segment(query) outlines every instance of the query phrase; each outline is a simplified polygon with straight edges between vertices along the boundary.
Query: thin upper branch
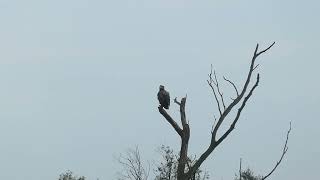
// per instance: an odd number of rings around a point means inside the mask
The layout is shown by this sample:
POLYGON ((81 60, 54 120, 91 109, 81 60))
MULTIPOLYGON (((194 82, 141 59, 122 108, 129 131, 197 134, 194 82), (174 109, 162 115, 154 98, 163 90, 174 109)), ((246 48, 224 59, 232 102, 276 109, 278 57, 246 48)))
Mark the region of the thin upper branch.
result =
MULTIPOLYGON (((258 85, 259 81, 259 73, 257 76, 256 82, 252 88, 250 90, 247 96, 244 96, 247 91, 249 85, 251 80, 252 74, 254 70, 256 67, 255 62, 257 57, 271 48, 275 43, 274 41, 269 47, 259 52, 258 51, 259 44, 257 44, 252 58, 248 74, 246 80, 242 89, 240 93, 239 94, 237 89, 236 91, 237 93, 237 97, 225 108, 223 112, 221 110, 219 101, 216 94, 215 89, 212 84, 214 82, 212 78, 212 69, 210 74, 209 75, 209 80, 207 81, 211 88, 214 94, 218 107, 220 114, 220 116, 216 125, 213 130, 210 144, 208 148, 206 150, 195 163, 189 172, 187 173, 189 178, 197 169, 198 169, 203 162, 221 142, 228 136, 235 127, 236 124, 244 107, 245 107, 246 103, 251 96, 253 92, 258 85), (221 125, 227 116, 231 111, 241 100, 243 100, 241 105, 238 111, 236 116, 228 130, 217 140, 216 141, 216 136, 219 129, 221 125)), ((235 87, 234 83, 230 83, 234 86, 235 87)))
POLYGON ((230 80, 226 78, 224 77, 226 76, 223 76, 224 80, 228 82, 232 85, 236 92, 237 96, 239 96, 238 90, 235 84, 230 80))
POLYGON ((214 72, 215 83, 219 96, 220 94, 221 101, 224 108, 224 110, 226 106, 225 105, 224 100, 223 93, 221 93, 219 85, 215 71, 214 72))
POLYGON ((214 129, 217 119, 214 115, 214 123, 213 123, 211 132, 212 134, 214 129))
POLYGON ((179 126, 173 119, 163 108, 159 106, 159 108, 158 106, 159 111, 171 125, 180 136, 182 136, 183 132, 182 134, 182 130, 179 126))
POLYGON ((216 87, 216 84, 212 77, 212 64, 211 66, 211 70, 209 75, 207 76, 209 76, 209 80, 207 80, 208 85, 210 86, 213 92, 218 108, 220 115, 222 115, 222 111, 220 106, 220 102, 217 96, 216 91, 213 85, 213 83, 216 87))
POLYGON ((253 86, 248 94, 244 99, 240 107, 237 112, 236 116, 228 130, 221 136, 217 142, 217 145, 219 145, 231 132, 235 127, 236 124, 240 116, 242 111, 246 104, 246 103, 249 99, 253 93, 253 92, 257 86, 258 86, 260 77, 258 73, 257 76, 257 78, 255 83, 254 86, 253 86))
POLYGON ((274 41, 269 47, 264 50, 260 52, 258 52, 258 50, 259 44, 257 44, 255 49, 253 57, 252 57, 250 66, 249 70, 245 83, 241 92, 237 98, 233 100, 221 115, 213 132, 212 137, 213 138, 215 139, 218 130, 225 118, 233 108, 234 106, 238 104, 243 97, 245 93, 246 92, 251 79, 251 78, 255 65, 256 58, 261 54, 265 52, 272 47, 275 43, 274 41))
MULTIPOLYGON (((262 55, 260 54, 264 53, 270 49, 275 43, 274 41, 269 47, 263 50, 258 53, 257 52, 257 56, 262 55)), ((258 43, 257 45, 257 50, 258 48, 258 43)))
POLYGON ((288 148, 287 144, 288 142, 289 137, 291 130, 291 121, 290 124, 288 132, 287 130, 286 140, 283 148, 281 157, 280 158, 276 163, 276 164, 273 168, 267 175, 263 176, 262 180, 264 180, 270 176, 276 169, 280 164, 284 157, 287 152, 288 148))
POLYGON ((253 69, 253 72, 259 65, 258 63, 253 69))

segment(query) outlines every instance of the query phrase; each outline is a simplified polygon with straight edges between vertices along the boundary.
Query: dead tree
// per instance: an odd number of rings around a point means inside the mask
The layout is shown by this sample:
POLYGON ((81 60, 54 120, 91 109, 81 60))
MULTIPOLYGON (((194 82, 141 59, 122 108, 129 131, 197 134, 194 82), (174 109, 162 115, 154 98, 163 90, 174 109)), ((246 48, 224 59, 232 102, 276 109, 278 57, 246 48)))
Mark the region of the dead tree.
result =
POLYGON ((187 97, 183 97, 180 102, 175 97, 174 102, 180 107, 181 127, 167 112, 167 111, 160 106, 157 108, 162 115, 171 125, 180 137, 181 141, 180 154, 178 166, 177 171, 177 180, 189 180, 193 176, 196 171, 201 165, 208 157, 226 138, 233 130, 240 117, 241 113, 250 97, 252 96, 253 92, 256 88, 258 86, 260 77, 258 72, 255 82, 252 87, 249 87, 250 83, 252 80, 253 73, 259 65, 255 63, 259 56, 269 50, 275 43, 274 41, 269 47, 259 52, 259 44, 257 44, 252 58, 250 66, 249 71, 244 84, 241 90, 239 91, 235 84, 230 80, 224 77, 223 78, 226 82, 230 84, 235 90, 236 96, 228 106, 224 99, 223 93, 220 88, 215 71, 212 73, 212 66, 207 82, 211 89, 213 93, 217 106, 219 113, 219 118, 215 119, 215 121, 212 127, 210 144, 207 148, 190 168, 186 168, 187 164, 188 154, 188 146, 190 135, 190 128, 186 118, 185 108, 187 97), (217 133, 221 126, 224 121, 231 111, 235 109, 238 104, 240 106, 237 110, 237 112, 229 128, 219 137, 217 137, 217 133))
POLYGON ((121 155, 118 160, 121 165, 123 166, 123 170, 117 175, 119 175, 118 180, 148 180, 149 176, 150 167, 148 164, 148 168, 145 168, 145 167, 142 162, 140 154, 138 147, 134 148, 136 149, 128 149, 125 155, 123 156, 121 155))

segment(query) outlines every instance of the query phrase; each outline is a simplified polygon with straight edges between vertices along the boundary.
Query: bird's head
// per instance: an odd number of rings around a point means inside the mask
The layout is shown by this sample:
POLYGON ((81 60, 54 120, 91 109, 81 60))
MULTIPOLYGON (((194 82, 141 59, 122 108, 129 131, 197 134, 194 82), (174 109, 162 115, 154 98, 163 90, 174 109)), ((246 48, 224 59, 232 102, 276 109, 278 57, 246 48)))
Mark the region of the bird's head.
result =
POLYGON ((164 86, 162 85, 160 85, 159 88, 159 90, 164 90, 164 86))

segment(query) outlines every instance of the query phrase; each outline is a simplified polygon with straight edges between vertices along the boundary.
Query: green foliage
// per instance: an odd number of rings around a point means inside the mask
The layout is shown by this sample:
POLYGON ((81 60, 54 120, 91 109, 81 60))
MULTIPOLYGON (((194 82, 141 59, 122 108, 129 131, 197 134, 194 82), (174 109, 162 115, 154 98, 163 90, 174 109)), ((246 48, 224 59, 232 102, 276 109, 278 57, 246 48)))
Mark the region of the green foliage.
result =
MULTIPOLYGON (((245 169, 247 170, 241 172, 241 180, 261 180, 262 178, 262 176, 256 175, 253 173, 253 171, 248 168, 249 169, 245 169)), ((235 180, 240 180, 239 176, 236 176, 235 180)))
POLYGON ((84 176, 78 177, 74 175, 73 176, 73 172, 69 170, 64 173, 60 174, 59 179, 57 180, 85 180, 86 178, 84 176))
MULTIPOLYGON (((135 149, 131 149, 127 150, 126 154, 120 155, 119 162, 122 166, 122 170, 118 174, 118 180, 145 180, 154 179, 149 177, 150 163, 147 167, 143 162, 138 148, 136 147, 135 149)), ((154 180, 177 180, 177 174, 179 155, 172 150, 169 146, 162 145, 159 149, 159 152, 161 156, 159 163, 155 163, 151 166, 153 166, 155 176, 154 180)), ((209 180, 209 172, 198 169, 192 178, 187 180, 209 180)), ((191 158, 188 158, 186 170, 187 172, 191 166, 194 165, 196 158, 195 157, 191 158)))
MULTIPOLYGON (((161 145, 160 150, 160 154, 162 155, 162 159, 155 170, 156 176, 155 180, 175 180, 177 179, 177 175, 178 161, 179 157, 177 153, 173 153, 175 152, 168 146, 161 145)), ((209 173, 200 169, 198 169, 194 175, 190 180, 205 180, 209 179, 209 173)), ((187 167, 187 169, 192 166, 195 162, 196 158, 194 157, 192 158, 188 158, 187 167)))

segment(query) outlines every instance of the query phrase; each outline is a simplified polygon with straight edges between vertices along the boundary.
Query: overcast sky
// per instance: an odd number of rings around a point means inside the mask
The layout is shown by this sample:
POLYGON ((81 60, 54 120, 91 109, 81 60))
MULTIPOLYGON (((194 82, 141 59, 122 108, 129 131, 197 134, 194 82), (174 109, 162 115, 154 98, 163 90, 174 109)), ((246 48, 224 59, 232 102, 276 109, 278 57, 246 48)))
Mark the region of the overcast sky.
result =
MULTIPOLYGON (((320 147, 319 96, 319 43, 320 39, 319 12, 320 3, 316 1, 271 0, 267 1, 239 0, 235 1, 195 0, 89 0, 0 0, 0 179, 17 180, 56 180, 59 174, 69 169, 89 179, 112 180, 121 169, 114 158, 130 147, 139 146, 145 160, 151 161, 160 158, 156 150, 162 143, 178 150, 179 138, 172 128, 158 112, 156 94, 160 84, 165 85, 171 96, 181 98, 187 94, 187 118, 191 125, 190 153, 198 156, 208 147, 213 118, 218 112, 206 80, 212 64, 220 79, 224 75, 233 80, 240 88, 243 84, 256 43, 263 49, 275 41, 275 46, 257 60, 260 65, 256 72, 261 74, 260 84, 247 104, 236 128, 210 157, 202 167, 210 172, 212 179, 231 180, 238 171, 239 159, 243 158, 243 167, 249 167, 259 174, 266 174, 279 158, 290 121, 292 122, 292 133, 289 140, 289 150, 282 163, 270 179, 277 180, 289 179, 294 180, 319 178, 320 147)), ((235 93, 230 85, 221 83, 226 97, 233 97, 235 93)), ((179 121, 178 107, 172 103, 169 113, 179 121)))

